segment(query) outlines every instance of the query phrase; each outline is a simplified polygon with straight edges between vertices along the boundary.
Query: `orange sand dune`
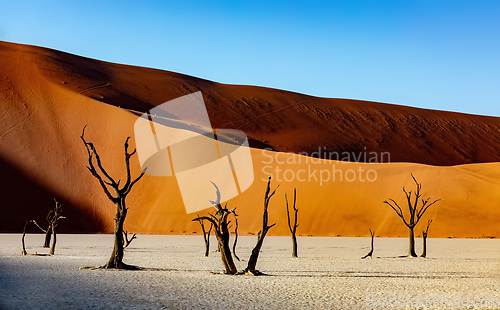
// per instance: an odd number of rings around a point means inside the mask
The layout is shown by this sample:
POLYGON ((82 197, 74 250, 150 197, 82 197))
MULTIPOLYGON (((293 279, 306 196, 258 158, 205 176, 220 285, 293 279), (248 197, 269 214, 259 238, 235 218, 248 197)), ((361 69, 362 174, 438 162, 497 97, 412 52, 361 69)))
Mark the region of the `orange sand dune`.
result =
MULTIPOLYGON (((0 141, 1 193, 4 215, 0 221, 0 231, 21 231, 25 218, 35 217, 41 222, 56 197, 63 202, 64 211, 68 217, 60 226, 61 231, 109 232, 112 228, 113 207, 86 168, 86 152, 79 137, 83 126, 88 125, 87 139, 95 143, 110 174, 123 179, 123 144, 127 136, 133 137, 133 125, 138 115, 129 111, 145 112, 153 106, 201 89, 214 127, 240 129, 246 132, 256 147, 270 146, 279 151, 312 152, 325 145, 328 150, 355 152, 390 152, 392 161, 409 161, 439 165, 498 161, 500 154, 500 119, 496 118, 424 110, 384 104, 338 99, 323 99, 277 90, 246 86, 230 86, 164 71, 106 63, 46 49, 0 42, 0 141)), ((270 206, 270 220, 278 223, 270 234, 287 234, 284 192, 291 196, 294 187, 298 189, 299 235, 366 235, 369 228, 384 236, 405 236, 406 230, 392 210, 380 202, 385 198, 394 198, 404 202, 400 186, 411 186, 411 171, 424 185, 424 194, 445 199, 428 212, 424 220, 434 219, 429 235, 433 237, 499 237, 500 164, 492 163, 440 167, 409 163, 381 164, 346 163, 334 161, 315 162, 311 157, 280 153, 254 148, 253 153, 255 182, 246 192, 228 202, 240 214, 240 233, 258 233, 266 178, 270 173, 280 187, 270 206), (351 182, 344 179, 360 169, 368 172, 373 182, 357 178, 351 182), (336 171, 336 181, 318 179, 320 172, 326 178, 326 171, 336 171), (317 171, 316 178, 308 176, 309 170, 317 171)), ((127 201, 130 208, 126 224, 127 230, 145 233, 186 233, 199 232, 198 224, 189 222, 195 215, 185 213, 175 177, 145 177, 134 188, 127 201)), ((141 168, 134 156, 133 171, 137 176, 141 168)))
MULTIPOLYGON (((227 85, 166 71, 107 63, 52 50, 35 47, 0 42, 0 54, 5 64, 1 70, 24 71, 16 74, 30 74, 23 62, 29 62, 40 78, 72 91, 108 104, 142 112, 167 101, 193 92, 202 91, 213 126, 217 128, 231 128, 243 130, 252 140, 253 145, 259 147, 270 147, 278 151, 314 153, 320 147, 326 147, 327 151, 341 152, 345 151, 357 154, 365 152, 390 152, 392 162, 412 162, 436 165, 451 165, 500 161, 500 118, 428 110, 371 102, 342 99, 319 98, 280 90, 259 87, 227 85)), ((8 74, 3 74, 3 85, 9 86, 8 74)), ((30 84, 32 77, 23 81, 30 84)))

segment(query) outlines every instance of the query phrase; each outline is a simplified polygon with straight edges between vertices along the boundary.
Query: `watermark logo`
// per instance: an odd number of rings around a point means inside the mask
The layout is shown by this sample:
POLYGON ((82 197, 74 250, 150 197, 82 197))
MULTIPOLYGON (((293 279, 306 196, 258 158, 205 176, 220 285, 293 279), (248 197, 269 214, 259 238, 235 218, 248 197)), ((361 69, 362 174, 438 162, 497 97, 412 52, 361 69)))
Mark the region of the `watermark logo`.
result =
POLYGON ((371 183, 376 181, 378 177, 377 171, 368 165, 347 165, 350 163, 367 164, 382 163, 390 163, 390 152, 384 152, 380 153, 374 152, 367 152, 366 147, 361 151, 356 153, 344 152, 327 151, 325 147, 320 146, 317 151, 310 153, 305 152, 295 153, 270 152, 270 149, 262 150, 263 164, 262 169, 263 175, 272 175, 274 180, 281 182, 312 182, 316 183, 320 186, 335 182, 367 182, 371 183))
POLYGON ((251 186, 254 180, 254 173, 251 155, 247 137, 242 131, 230 129, 216 129, 212 128, 201 91, 163 103, 144 114, 135 122, 134 131, 139 161, 142 169, 147 168, 146 174, 153 176, 175 176, 179 187, 187 214, 211 207, 209 201, 216 201, 216 195, 212 182, 219 187, 221 195, 221 203, 239 195, 251 186))
POLYGON ((500 306, 500 299, 496 297, 484 298, 462 298, 459 296, 453 297, 449 297, 435 294, 431 296, 413 297, 402 295, 395 297, 375 297, 372 295, 366 295, 366 306, 373 307, 380 307, 384 309, 388 307, 417 307, 422 308, 451 307, 482 308, 496 308, 500 306))

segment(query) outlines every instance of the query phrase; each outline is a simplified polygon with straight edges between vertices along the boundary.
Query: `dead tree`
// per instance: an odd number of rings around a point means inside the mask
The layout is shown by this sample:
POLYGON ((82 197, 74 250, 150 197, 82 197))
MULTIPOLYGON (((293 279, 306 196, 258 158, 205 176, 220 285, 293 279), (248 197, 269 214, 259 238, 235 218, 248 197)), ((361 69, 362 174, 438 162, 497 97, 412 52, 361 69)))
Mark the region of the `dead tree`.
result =
POLYGON ((212 224, 216 238, 217 238, 219 248, 221 255, 221 259, 224 266, 224 273, 233 275, 237 273, 237 270, 233 260, 232 255, 229 244, 230 235, 228 226, 229 224, 228 220, 228 216, 231 214, 236 217, 237 216, 233 209, 229 210, 226 206, 222 207, 220 203, 221 199, 221 195, 218 187, 212 182, 215 187, 216 191, 216 201, 211 201, 211 203, 214 207, 216 209, 216 213, 214 214, 209 213, 208 216, 204 216, 198 217, 191 221, 197 221, 204 220, 208 221, 212 224))
POLYGON ((53 211, 54 212, 49 213, 48 217, 50 218, 50 222, 49 227, 51 231, 52 237, 52 244, 50 250, 48 254, 51 255, 55 254, 56 240, 56 231, 55 229, 58 224, 57 222, 61 219, 66 218, 63 216, 61 216, 62 209, 60 204, 59 204, 55 198, 54 199, 55 203, 55 207, 53 211))
POLYGON ((235 227, 234 234, 235 232, 235 237, 233 245, 233 254, 235 258, 239 261, 240 261, 239 257, 236 254, 236 248, 238 237, 238 223, 237 216, 234 212, 235 227))
POLYGON ((45 231, 35 220, 27 220, 24 228, 22 241, 23 245, 23 255, 26 255, 24 239, 25 237, 25 232, 28 224, 32 223, 38 227, 42 231, 45 233, 45 237, 44 248, 49 246, 51 240, 52 240, 52 244, 50 249, 48 255, 52 255, 55 254, 56 241, 56 233, 55 228, 57 227, 59 219, 64 219, 65 217, 61 215, 62 207, 54 197, 55 205, 54 210, 50 210, 46 218, 48 223, 48 227, 45 231))
POLYGON ((423 251, 420 257, 425 258, 426 256, 426 251, 427 247, 426 244, 428 233, 429 227, 432 222, 432 220, 429 220, 425 231, 422 231, 423 241, 423 251))
POLYGON ((269 176, 268 181, 267 188, 265 194, 264 200, 263 223, 262 230, 258 232, 258 237, 257 242, 255 246, 252 251, 251 255, 249 259, 247 267, 244 271, 244 273, 248 273, 254 275, 258 275, 262 273, 256 270, 256 266, 259 254, 265 237, 270 228, 277 224, 275 223, 271 225, 268 225, 268 208, 269 202, 271 198, 275 193, 279 185, 270 193, 270 188, 271 176, 269 176))
POLYGON ((130 137, 127 138, 124 145, 125 153, 126 179, 125 184, 120 188, 120 180, 115 181, 104 169, 100 158, 93 143, 85 141, 84 136, 86 125, 82 132, 81 138, 86 148, 88 156, 88 165, 87 167, 90 172, 98 181, 106 195, 115 206, 116 213, 114 221, 114 245, 110 260, 101 268, 134 269, 138 269, 138 267, 128 265, 123 263, 124 245, 124 231, 123 227, 128 209, 126 206, 125 201, 132 188, 145 174, 145 170, 136 178, 132 181, 130 167, 130 158, 136 153, 136 149, 132 152, 128 151, 130 137), (116 194, 114 197, 109 188, 116 194), (97 170, 95 165, 97 163, 97 170))
POLYGON ((132 241, 132 240, 136 239, 136 235, 135 232, 129 240, 128 236, 128 232, 124 230, 123 233, 124 237, 123 239, 124 245, 123 247, 124 249, 128 247, 132 241))
POLYGON ((46 217, 46 222, 47 220, 48 225, 47 229, 45 229, 38 224, 35 220, 32 221, 41 231, 45 233, 44 245, 43 246, 44 248, 48 248, 50 246, 51 238, 53 234, 52 231, 53 225, 57 225, 57 221, 62 218, 65 218, 63 217, 58 217, 55 213, 57 208, 61 207, 58 207, 58 203, 54 197, 54 199, 56 205, 55 209, 49 211, 46 217))
POLYGON ((24 226, 22 238, 22 255, 27 255, 27 253, 25 247, 25 238, 27 226, 31 223, 33 223, 33 220, 24 220, 26 221, 24 226))
POLYGON ((373 258, 372 256, 374 251, 374 232, 371 231, 371 229, 369 229, 371 237, 371 249, 369 253, 360 259, 364 259, 368 257, 373 258))
POLYGON ((422 185, 415 178, 412 173, 411 176, 414 181, 416 185, 416 189, 414 193, 411 191, 408 192, 403 186, 402 189, 407 199, 409 214, 408 220, 405 217, 402 209, 395 200, 389 198, 389 201, 385 200, 383 202, 391 207, 396 213, 403 222, 408 228, 409 232, 409 257, 418 257, 415 251, 414 228, 425 213, 429 208, 436 203, 442 199, 438 199, 431 202, 432 197, 425 199, 420 199, 422 195, 421 193, 422 185))
POLYGON ((298 210, 296 207, 296 188, 294 188, 294 198, 293 202, 294 218, 294 223, 292 228, 291 222, 289 208, 286 192, 285 195, 285 199, 286 203, 287 213, 288 226, 292 236, 292 242, 293 246, 292 255, 293 259, 298 257, 297 252, 297 247, 296 230, 298 226, 298 210))
POLYGON ((205 243, 205 257, 207 257, 209 256, 210 236, 211 231, 213 227, 213 226, 212 222, 208 231, 206 231, 203 219, 200 219, 200 217, 197 213, 197 221, 199 222, 202 229, 204 241, 205 243))

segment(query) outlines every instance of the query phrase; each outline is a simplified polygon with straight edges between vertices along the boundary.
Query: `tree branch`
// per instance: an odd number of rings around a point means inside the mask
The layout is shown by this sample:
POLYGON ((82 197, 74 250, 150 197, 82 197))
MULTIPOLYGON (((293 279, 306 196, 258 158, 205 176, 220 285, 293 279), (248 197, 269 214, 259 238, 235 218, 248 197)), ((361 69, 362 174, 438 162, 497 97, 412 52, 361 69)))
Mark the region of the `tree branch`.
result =
POLYGON ((408 223, 406 221, 403 214, 402 210, 397 203, 397 202, 392 199, 389 200, 396 205, 398 209, 398 210, 389 202, 386 200, 385 200, 382 202, 390 206, 396 213, 401 219, 406 226, 409 227, 410 227, 408 223))
POLYGON ((218 230, 218 223, 212 218, 205 216, 200 216, 202 217, 198 217, 191 220, 194 221, 206 220, 209 221, 214 227, 215 228, 215 232, 219 231, 218 230))
POLYGON ((289 209, 287 195, 285 192, 285 198, 287 213, 287 220, 289 229, 292 234, 293 234, 292 228, 291 225, 289 209))
POLYGON ((442 200, 443 199, 438 199, 429 204, 427 204, 430 199, 429 197, 427 200, 428 201, 421 200, 423 201, 423 205, 417 214, 417 223, 420 219, 428 209, 430 207, 436 203, 442 200))
POLYGON ((233 214, 235 221, 235 227, 234 234, 235 232, 235 237, 233 245, 233 254, 235 258, 239 261, 240 261, 239 257, 236 255, 236 251, 235 253, 238 237, 238 224, 237 215, 234 210, 236 209, 233 209, 229 211, 233 214))
POLYGON ((87 149, 89 156, 89 163, 91 164, 92 168, 94 167, 92 161, 92 155, 95 155, 95 157, 98 167, 106 178, 110 181, 109 182, 113 184, 113 188, 116 184, 116 183, 112 177, 107 173, 103 167, 101 162, 100 157, 97 152, 93 143, 89 142, 86 142, 84 135, 87 125, 85 125, 83 129, 81 138, 83 141, 87 149))
POLYGON ((132 241, 132 240, 136 239, 136 234, 135 232, 129 240, 128 237, 128 232, 124 230, 123 232, 124 236, 124 244, 125 242, 123 249, 127 248, 132 241))
POLYGON ((131 186, 131 178, 130 163, 130 159, 132 155, 137 151, 135 150, 130 154, 129 155, 128 150, 129 145, 128 142, 130 138, 131 137, 127 137, 126 141, 124 145, 125 150, 125 154, 126 172, 127 178, 126 183, 123 188, 124 191, 127 191, 128 187, 131 186))
POLYGON ((210 181, 212 183, 216 190, 216 200, 214 201, 210 201, 210 202, 214 207, 217 211, 217 212, 221 211, 221 204, 220 206, 221 200, 221 195, 220 191, 218 187, 214 182, 210 181))
POLYGON ((147 167, 145 167, 143 171, 141 173, 136 179, 132 181, 126 190, 123 194, 126 195, 130 192, 133 186, 144 176, 147 169, 147 167))
MULTIPOLYGON (((88 169, 91 173, 99 182, 105 193, 110 200, 114 201, 116 198, 112 196, 106 185, 107 184, 113 187, 114 184, 116 184, 112 178, 105 172, 100 164, 100 160, 95 148, 92 143, 86 142, 84 136, 86 125, 82 132, 81 138, 86 148, 88 155, 89 164, 88 169), (93 163, 93 155, 95 155, 99 166, 104 175, 111 181, 108 183, 105 182, 100 175, 96 170, 93 163)), ((117 188, 114 189, 117 190, 117 188)))
POLYGON ((288 225, 289 229, 293 236, 296 232, 296 229, 298 226, 297 222, 298 218, 298 210, 296 207, 296 188, 294 188, 294 199, 293 203, 294 217, 294 224, 292 229, 292 227, 290 219, 289 205, 288 202, 287 195, 285 192, 285 198, 287 211, 287 215, 288 225))
POLYGON ((36 225, 39 229, 45 233, 47 233, 47 230, 43 229, 35 220, 29 220, 36 225))

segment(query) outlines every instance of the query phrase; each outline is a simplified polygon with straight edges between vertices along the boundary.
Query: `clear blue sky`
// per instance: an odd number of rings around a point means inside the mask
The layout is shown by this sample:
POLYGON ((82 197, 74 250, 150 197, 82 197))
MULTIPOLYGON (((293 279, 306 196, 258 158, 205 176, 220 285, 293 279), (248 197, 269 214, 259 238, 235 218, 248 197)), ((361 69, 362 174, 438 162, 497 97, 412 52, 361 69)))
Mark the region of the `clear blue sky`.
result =
POLYGON ((224 83, 256 85, 283 89, 318 96, 369 100, 427 108, 496 116, 500 116, 500 1, 474 0, 402 0, 386 1, 382 0, 306 1, 167 1, 115 1, 88 1, 79 5, 74 1, 2 1, 0 3, 2 14, 0 21, 0 40, 44 46, 101 60, 170 70, 224 83))

